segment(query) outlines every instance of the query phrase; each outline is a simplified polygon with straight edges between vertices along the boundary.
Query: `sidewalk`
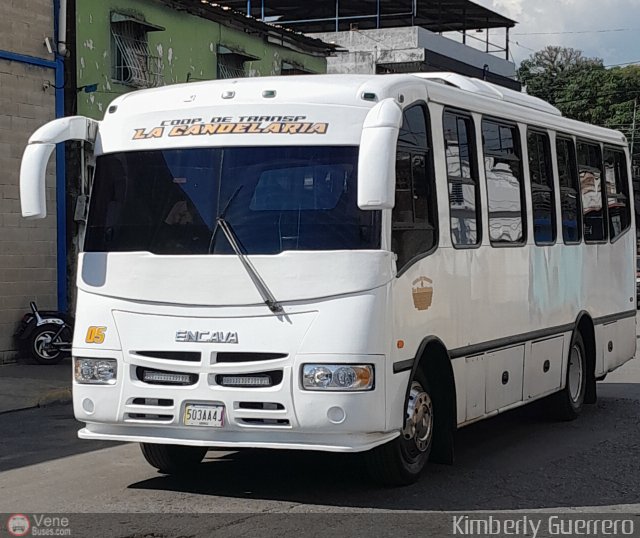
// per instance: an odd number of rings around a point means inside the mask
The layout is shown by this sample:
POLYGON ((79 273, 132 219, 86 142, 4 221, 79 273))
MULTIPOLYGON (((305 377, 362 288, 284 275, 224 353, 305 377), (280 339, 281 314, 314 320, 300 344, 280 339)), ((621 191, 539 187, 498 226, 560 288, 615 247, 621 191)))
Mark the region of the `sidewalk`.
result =
POLYGON ((71 359, 67 358, 57 365, 46 365, 28 364, 21 362, 14 364, 0 365, 0 414, 18 410, 45 406, 58 403, 66 403, 71 401, 71 359))

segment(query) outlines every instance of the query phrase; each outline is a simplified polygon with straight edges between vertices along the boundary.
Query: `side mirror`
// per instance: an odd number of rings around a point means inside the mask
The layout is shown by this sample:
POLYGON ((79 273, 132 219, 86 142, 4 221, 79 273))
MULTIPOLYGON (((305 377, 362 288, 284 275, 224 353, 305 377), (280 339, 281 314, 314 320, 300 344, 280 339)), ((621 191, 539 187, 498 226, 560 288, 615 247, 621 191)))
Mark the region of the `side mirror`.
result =
POLYGON ((395 184, 396 148, 400 127, 402 123, 402 110, 393 98, 387 98, 380 102, 370 110, 364 122, 360 145, 358 165, 358 188, 357 199, 359 208, 365 210, 392 209, 395 203, 395 184))
POLYGON ((20 193, 22 216, 26 218, 44 218, 46 214, 46 196, 45 181, 47 165, 56 144, 70 140, 76 140, 94 143, 97 133, 98 122, 94 120, 80 116, 75 116, 58 119, 50 122, 41 127, 30 137, 22 159, 20 173, 20 193))

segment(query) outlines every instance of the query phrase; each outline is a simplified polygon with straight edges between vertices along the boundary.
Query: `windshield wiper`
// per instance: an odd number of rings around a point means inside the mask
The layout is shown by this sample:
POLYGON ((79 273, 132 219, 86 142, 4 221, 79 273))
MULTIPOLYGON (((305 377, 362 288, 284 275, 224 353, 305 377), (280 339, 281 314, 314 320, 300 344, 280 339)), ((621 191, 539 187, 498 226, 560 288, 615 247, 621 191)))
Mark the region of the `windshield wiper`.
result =
POLYGON ((228 222, 224 220, 222 215, 216 219, 216 226, 219 226, 235 253, 237 255, 268 308, 275 314, 284 314, 284 310, 280 304, 275 298, 247 256, 240 249, 236 235, 228 222))
POLYGON ((239 185, 230 197, 222 210, 216 219, 216 221, 211 237, 209 246, 208 253, 211 254, 215 243, 215 239, 217 230, 219 225, 219 220, 225 218, 227 210, 228 210, 231 204, 244 185, 239 185))
POLYGON ((284 314, 283 308, 275 298, 247 256, 242 252, 236 235, 231 226, 225 219, 226 212, 244 185, 240 185, 229 198, 227 202, 217 218, 210 242, 209 249, 210 254, 215 243, 215 238, 218 228, 222 229, 225 236, 233 250, 240 260, 266 305, 274 314, 284 314))

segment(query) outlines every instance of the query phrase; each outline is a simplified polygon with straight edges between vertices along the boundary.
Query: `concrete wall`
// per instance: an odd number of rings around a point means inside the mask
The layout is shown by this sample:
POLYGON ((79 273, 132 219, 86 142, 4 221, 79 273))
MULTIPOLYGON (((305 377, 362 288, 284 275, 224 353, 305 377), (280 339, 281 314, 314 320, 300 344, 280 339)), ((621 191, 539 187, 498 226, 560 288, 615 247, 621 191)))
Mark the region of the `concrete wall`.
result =
POLYGON ((44 44, 44 37, 52 38, 54 33, 53 18, 53 0, 1 0, 0 5, 0 50, 9 51, 53 60, 53 54, 49 54, 44 44))
MULTIPOLYGON (((20 216, 19 187, 19 169, 22 153, 29 137, 36 128, 55 117, 54 88, 42 89, 46 81, 54 82, 54 70, 0 58, 0 333, 0 363, 15 360, 16 352, 12 336, 17 324, 28 308, 29 301, 36 300, 40 308, 56 308, 57 296, 56 257, 56 222, 54 158, 50 164, 47 179, 48 217, 41 221, 26 221, 20 216)), ((44 36, 53 37, 53 0, 36 0, 25 2, 18 0, 3 0, 0 4, 0 51, 39 57, 48 60, 53 60, 53 55, 49 54, 43 44, 44 36)))
POLYGON ((191 80, 215 79, 217 70, 217 44, 222 45, 261 59, 244 64, 251 76, 279 75, 283 61, 299 65, 312 72, 326 73, 326 59, 297 52, 241 31, 225 27, 215 22, 172 9, 152 0, 76 0, 77 60, 77 86, 98 83, 98 91, 90 94, 80 93, 78 100, 78 113, 101 119, 108 105, 117 95, 136 89, 111 80, 112 60, 110 25, 110 12, 133 13, 152 24, 163 27, 164 31, 148 32, 148 38, 151 54, 161 57, 164 84, 186 82, 189 73, 191 80))
POLYGON ((421 62, 428 61, 430 53, 445 56, 474 67, 480 69, 486 64, 491 72, 505 77, 514 78, 516 71, 513 63, 462 44, 420 27, 408 27, 309 34, 326 42, 338 44, 349 52, 340 52, 334 57, 328 59, 328 71, 332 73, 376 73, 375 66, 381 64, 421 62))

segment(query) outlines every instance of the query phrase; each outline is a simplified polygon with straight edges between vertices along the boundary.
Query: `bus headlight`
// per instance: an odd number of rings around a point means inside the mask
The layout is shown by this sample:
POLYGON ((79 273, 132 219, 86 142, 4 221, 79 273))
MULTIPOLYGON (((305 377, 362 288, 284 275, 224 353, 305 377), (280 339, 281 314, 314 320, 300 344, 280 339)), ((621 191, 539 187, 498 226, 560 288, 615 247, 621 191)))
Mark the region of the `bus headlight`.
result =
POLYGON ((302 385, 305 390, 350 391, 361 391, 372 390, 374 387, 374 369, 373 365, 327 364, 304 364, 302 367, 302 385))
POLYGON ((117 361, 114 359, 104 359, 75 357, 74 360, 75 381, 82 384, 103 384, 112 385, 116 383, 117 375, 117 361))

